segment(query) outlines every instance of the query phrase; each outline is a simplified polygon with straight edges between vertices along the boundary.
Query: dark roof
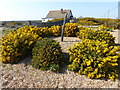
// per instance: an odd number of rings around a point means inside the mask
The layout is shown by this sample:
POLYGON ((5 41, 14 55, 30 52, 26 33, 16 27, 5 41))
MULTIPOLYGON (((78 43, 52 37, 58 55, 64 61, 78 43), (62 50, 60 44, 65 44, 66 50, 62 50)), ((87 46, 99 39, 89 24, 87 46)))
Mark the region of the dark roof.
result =
MULTIPOLYGON (((63 14, 62 15, 61 10, 56 10, 52 11, 49 11, 48 16, 47 14, 46 18, 64 18, 65 13, 63 14)), ((63 10, 63 12, 72 13, 71 10, 63 10)))

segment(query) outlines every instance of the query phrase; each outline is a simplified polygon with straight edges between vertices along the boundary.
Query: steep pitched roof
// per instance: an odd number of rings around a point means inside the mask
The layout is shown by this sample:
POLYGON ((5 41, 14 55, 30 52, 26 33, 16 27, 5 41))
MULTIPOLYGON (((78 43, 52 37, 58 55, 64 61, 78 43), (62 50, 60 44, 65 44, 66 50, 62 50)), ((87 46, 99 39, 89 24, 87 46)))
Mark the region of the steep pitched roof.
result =
MULTIPOLYGON (((47 14, 46 18, 64 18, 65 13, 63 14, 62 15, 61 10, 56 10, 52 11, 49 11, 48 16, 47 14)), ((63 10, 63 12, 65 12, 69 14, 70 13, 72 13, 71 10, 63 10)))

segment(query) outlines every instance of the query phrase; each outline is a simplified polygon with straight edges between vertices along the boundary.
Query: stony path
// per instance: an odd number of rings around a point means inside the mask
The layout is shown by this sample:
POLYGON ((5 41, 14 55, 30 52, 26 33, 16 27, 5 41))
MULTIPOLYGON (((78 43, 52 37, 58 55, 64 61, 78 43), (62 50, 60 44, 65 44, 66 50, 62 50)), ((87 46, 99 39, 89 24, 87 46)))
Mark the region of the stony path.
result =
MULTIPOLYGON (((118 33, 118 30, 112 30, 114 31, 110 32, 115 38, 115 42, 118 43, 118 37, 120 33, 118 33)), ((119 38, 119 40, 120 40, 120 39, 119 38)))
MULTIPOLYGON (((78 74, 71 71, 69 71, 66 69, 63 71, 59 73, 55 73, 50 71, 46 71, 38 70, 32 67, 31 68, 30 62, 31 58, 29 57, 27 57, 27 58, 23 60, 18 64, 12 64, 14 65, 8 64, 2 66, 0 75, 2 76, 0 80, 2 81, 2 87, 7 88, 118 88, 118 86, 119 80, 114 81, 108 80, 108 81, 96 79, 89 79, 86 77, 82 75, 78 75, 78 74)), ((64 42, 60 42, 60 44, 64 53, 67 53, 67 47, 72 46, 73 46, 73 44, 80 41, 78 38, 74 37, 65 37, 64 40, 64 42)), ((61 38, 59 37, 50 37, 53 39, 57 41, 60 41, 61 38)))
POLYGON ((2 38, 2 30, 5 28, 1 27, 0 27, 0 38, 2 38))

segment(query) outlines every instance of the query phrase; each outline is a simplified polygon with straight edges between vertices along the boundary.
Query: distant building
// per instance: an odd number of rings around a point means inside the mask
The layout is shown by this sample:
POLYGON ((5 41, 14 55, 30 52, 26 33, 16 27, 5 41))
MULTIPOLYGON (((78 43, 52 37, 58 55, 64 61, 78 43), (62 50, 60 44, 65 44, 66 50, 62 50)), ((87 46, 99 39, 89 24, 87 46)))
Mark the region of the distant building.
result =
POLYGON ((77 17, 81 19, 81 18, 85 18, 83 16, 79 16, 81 17, 77 17))
POLYGON ((120 0, 118 3, 118 19, 120 19, 120 0))
POLYGON ((62 10, 57 10, 49 11, 49 12, 45 18, 42 18, 42 22, 46 22, 53 19, 58 18, 64 18, 66 13, 67 13, 67 18, 73 17, 73 15, 71 10, 66 10, 60 9, 62 10))

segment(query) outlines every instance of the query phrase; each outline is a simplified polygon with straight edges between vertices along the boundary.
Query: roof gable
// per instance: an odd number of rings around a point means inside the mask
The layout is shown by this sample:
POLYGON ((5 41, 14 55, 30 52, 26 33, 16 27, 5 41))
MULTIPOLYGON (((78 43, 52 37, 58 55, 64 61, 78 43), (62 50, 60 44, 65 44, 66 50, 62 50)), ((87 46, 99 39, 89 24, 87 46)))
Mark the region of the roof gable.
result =
MULTIPOLYGON (((62 10, 55 10, 53 11, 49 11, 48 16, 47 14, 46 18, 64 18, 65 14, 66 13, 62 14, 61 11, 62 10)), ((63 10, 63 12, 65 12, 69 14, 70 12, 72 14, 71 10, 63 10)))

